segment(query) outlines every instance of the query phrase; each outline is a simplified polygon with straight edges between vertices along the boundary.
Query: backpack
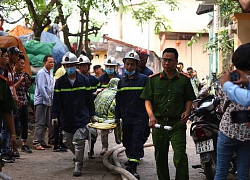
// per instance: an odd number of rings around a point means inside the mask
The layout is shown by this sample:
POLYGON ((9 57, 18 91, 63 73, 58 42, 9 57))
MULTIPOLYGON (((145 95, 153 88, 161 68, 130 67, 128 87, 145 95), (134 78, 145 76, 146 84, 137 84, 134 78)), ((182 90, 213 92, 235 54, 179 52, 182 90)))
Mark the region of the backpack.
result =
POLYGON ((54 34, 53 28, 53 24, 52 27, 51 25, 47 31, 48 32, 54 34))
POLYGON ((53 25, 51 26, 50 26, 47 32, 51 33, 56 35, 57 33, 57 29, 54 33, 54 25, 53 25))

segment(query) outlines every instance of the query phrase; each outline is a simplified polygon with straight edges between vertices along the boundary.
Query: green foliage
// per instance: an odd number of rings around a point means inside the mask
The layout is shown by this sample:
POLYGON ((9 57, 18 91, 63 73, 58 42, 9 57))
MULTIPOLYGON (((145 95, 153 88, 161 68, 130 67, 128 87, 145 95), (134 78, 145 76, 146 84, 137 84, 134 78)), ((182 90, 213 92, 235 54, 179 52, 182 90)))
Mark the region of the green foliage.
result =
POLYGON ((219 6, 221 19, 221 26, 227 26, 230 21, 230 17, 232 13, 241 12, 240 6, 239 5, 237 1, 227 0, 218 0, 216 4, 217 5, 219 6))
POLYGON ((196 35, 191 37, 190 41, 186 44, 189 46, 191 46, 195 43, 199 41, 198 40, 203 36, 203 33, 207 33, 207 31, 208 30, 204 29, 200 32, 196 33, 196 35))
MULTIPOLYGON (((66 25, 63 29, 64 37, 63 41, 67 46, 70 50, 70 44, 69 37, 72 36, 79 38, 79 44, 87 41, 89 35, 93 34, 97 35, 102 25, 96 21, 93 21, 91 17, 91 11, 93 10, 98 11, 106 15, 113 10, 117 10, 116 1, 112 0, 4 0, 5 5, 7 6, 10 13, 14 11, 19 11, 21 15, 20 16, 19 20, 25 17, 32 18, 32 22, 34 22, 33 30, 34 32, 34 36, 38 41, 44 28, 48 25, 49 20, 52 20, 51 25, 53 22, 55 17, 59 15, 62 23, 63 24, 67 23, 67 20, 74 18, 79 19, 79 30, 76 32, 69 32, 70 28, 66 25), (78 17, 72 17, 76 15, 78 17)), ((87 55, 90 54, 90 51, 86 43, 85 43, 87 55)), ((122 5, 122 0, 117 1, 122 5)), ((77 53, 81 51, 80 47, 77 53)))
MULTIPOLYGON (((221 52, 222 56, 221 57, 225 67, 228 67, 230 63, 230 58, 233 52, 234 46, 233 40, 230 40, 228 33, 228 30, 224 28, 224 29, 217 33, 217 37, 212 39, 204 45, 204 52, 208 52, 207 51, 216 53, 221 52)), ((219 6, 220 16, 220 25, 223 27, 227 27, 230 21, 231 21, 230 17, 233 13, 237 12, 241 12, 241 10, 239 5, 237 1, 225 0, 218 0, 216 4, 217 5, 219 6)))
POLYGON ((173 0, 165 0, 165 3, 169 5, 170 7, 171 12, 172 11, 176 10, 180 10, 179 9, 177 1, 173 0))
POLYGON ((208 52, 207 51, 215 53, 217 52, 221 52, 222 54, 222 61, 224 64, 224 68, 228 68, 230 64, 230 58, 233 52, 234 46, 233 40, 230 40, 228 34, 228 30, 226 29, 219 31, 217 38, 211 38, 210 41, 205 44, 203 48, 204 48, 204 52, 208 52))
POLYGON ((142 4, 141 4, 140 8, 135 11, 133 11, 133 18, 137 19, 138 20, 140 21, 138 22, 147 22, 150 18, 155 16, 156 8, 156 6, 154 4, 150 3, 151 4, 144 3, 142 4))
POLYGON ((1 3, 3 4, 7 7, 9 11, 7 15, 7 17, 10 16, 11 13, 15 12, 19 12, 20 16, 24 18, 25 17, 31 17, 33 20, 44 21, 46 16, 51 12, 56 11, 53 9, 53 5, 52 7, 45 3, 47 1, 43 0, 33 0, 35 1, 29 0, 5 0, 1 3))
MULTIPOLYGON (((223 60, 225 66, 228 66, 230 57, 233 52, 234 46, 233 41, 229 39, 228 30, 224 28, 224 29, 217 33, 215 38, 211 38, 204 46, 203 44, 203 51, 204 53, 208 51, 211 53, 216 53, 221 52, 222 56, 222 62, 223 60)), ((227 0, 218 0, 216 4, 217 5, 219 6, 220 18, 220 26, 227 27, 230 21, 230 17, 233 13, 237 12, 241 12, 241 10, 237 1, 227 0)), ((198 41, 202 34, 198 33, 196 35, 192 37, 190 41, 188 42, 188 46, 191 46, 198 41)))
MULTIPOLYGON (((15 19, 12 17, 10 15, 11 13, 15 11, 15 12, 19 12, 20 16, 20 17, 17 18, 19 18, 25 16, 24 12, 23 14, 23 10, 25 7, 25 5, 23 1, 21 0, 4 0, 1 2, 1 6, 3 6, 2 13, 3 13, 5 18, 10 19, 15 19)), ((16 20, 17 17, 15 17, 16 20)))
POLYGON ((224 53, 231 52, 232 48, 233 50, 233 45, 231 41, 229 40, 228 35, 228 31, 227 29, 223 29, 225 30, 221 30, 218 34, 218 37, 216 38, 212 38, 211 37, 210 42, 206 43, 205 47, 207 51, 208 50, 214 52, 218 51, 222 51, 224 53))
POLYGON ((163 17, 164 18, 159 17, 155 17, 155 26, 154 31, 157 35, 159 33, 162 28, 164 28, 164 30, 168 32, 169 31, 171 31, 171 27, 170 25, 166 25, 167 22, 169 22, 169 20, 163 17))

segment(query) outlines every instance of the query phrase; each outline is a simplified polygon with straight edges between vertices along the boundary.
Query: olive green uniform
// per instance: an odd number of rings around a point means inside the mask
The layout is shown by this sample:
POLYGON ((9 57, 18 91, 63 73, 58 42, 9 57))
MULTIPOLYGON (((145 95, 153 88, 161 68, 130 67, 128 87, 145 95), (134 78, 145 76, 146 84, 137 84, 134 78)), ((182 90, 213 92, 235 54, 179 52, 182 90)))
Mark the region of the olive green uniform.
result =
POLYGON ((16 103, 15 103, 13 98, 7 81, 5 81, 2 77, 1 79, 2 75, 0 78, 0 116, 1 116, 5 113, 11 112, 12 110, 16 109, 16 103))
POLYGON ((172 147, 174 151, 174 156, 173 160, 176 168, 176 180, 189 180, 188 165, 188 161, 186 151, 186 124, 181 124, 181 116, 185 109, 185 105, 187 101, 192 101, 196 98, 189 78, 182 74, 176 71, 174 76, 170 80, 163 71, 162 72, 152 76, 147 83, 140 97, 151 102, 153 108, 153 112, 159 124, 164 125, 172 126, 172 130, 170 131, 162 129, 153 129, 153 141, 155 149, 155 156, 158 176, 159 180, 170 180, 169 174, 168 163, 169 142, 171 142, 172 147))

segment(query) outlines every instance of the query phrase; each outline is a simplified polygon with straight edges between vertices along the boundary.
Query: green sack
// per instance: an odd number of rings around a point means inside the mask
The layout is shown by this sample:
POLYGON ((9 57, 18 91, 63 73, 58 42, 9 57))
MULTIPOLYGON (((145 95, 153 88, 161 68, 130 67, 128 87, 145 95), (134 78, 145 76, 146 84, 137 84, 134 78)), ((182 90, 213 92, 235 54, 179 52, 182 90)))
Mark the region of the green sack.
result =
POLYGON ((34 105, 34 94, 32 93, 29 94, 28 104, 30 105, 34 105))
POLYGON ((35 56, 29 60, 32 66, 35 67, 43 67, 44 65, 43 60, 45 55, 41 54, 35 56))
POLYGON ((29 60, 30 62, 30 58, 31 59, 36 55, 32 54, 27 54, 29 60))
POLYGON ((52 50, 54 46, 57 43, 53 42, 41 42, 34 40, 31 40, 27 41, 24 45, 24 46, 26 50, 27 54, 31 54, 38 55, 40 54, 45 55, 52 54, 52 50))
POLYGON ((34 83, 29 87, 28 91, 29 93, 33 93, 34 94, 36 86, 36 84, 34 83))

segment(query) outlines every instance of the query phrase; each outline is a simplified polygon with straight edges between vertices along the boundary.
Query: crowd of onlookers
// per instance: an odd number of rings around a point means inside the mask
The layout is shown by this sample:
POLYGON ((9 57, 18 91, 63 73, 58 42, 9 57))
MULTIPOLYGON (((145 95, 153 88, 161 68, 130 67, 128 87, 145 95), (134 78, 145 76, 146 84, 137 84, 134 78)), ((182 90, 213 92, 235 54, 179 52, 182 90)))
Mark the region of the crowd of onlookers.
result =
MULTIPOLYGON (((30 153, 32 152, 27 144, 28 134, 28 122, 29 124, 28 115, 28 104, 27 93, 30 86, 32 80, 29 74, 22 72, 24 68, 25 62, 27 59, 23 56, 21 51, 15 46, 12 46, 7 49, 1 47, 1 55, 0 60, 1 68, 0 66, 2 76, 5 77, 8 83, 13 97, 19 109, 15 109, 14 108, 12 112, 15 120, 15 129, 16 133, 20 136, 22 143, 21 149, 25 152, 30 153), (21 131, 19 130, 21 126, 21 131)), ((1 130, 2 144, 1 150, 3 162, 14 162, 13 158, 19 158, 20 156, 18 150, 13 151, 9 147, 9 142, 12 135, 9 131, 4 122, 3 121, 1 130)), ((1 118, 2 120, 2 115, 1 118)))
POLYGON ((198 96, 198 94, 202 87, 202 82, 200 80, 197 75, 197 71, 192 68, 193 67, 188 67, 186 70, 186 72, 184 72, 184 64, 182 62, 178 62, 177 66, 177 70, 180 72, 186 74, 189 78, 190 76, 190 79, 194 92, 197 98, 198 96))

